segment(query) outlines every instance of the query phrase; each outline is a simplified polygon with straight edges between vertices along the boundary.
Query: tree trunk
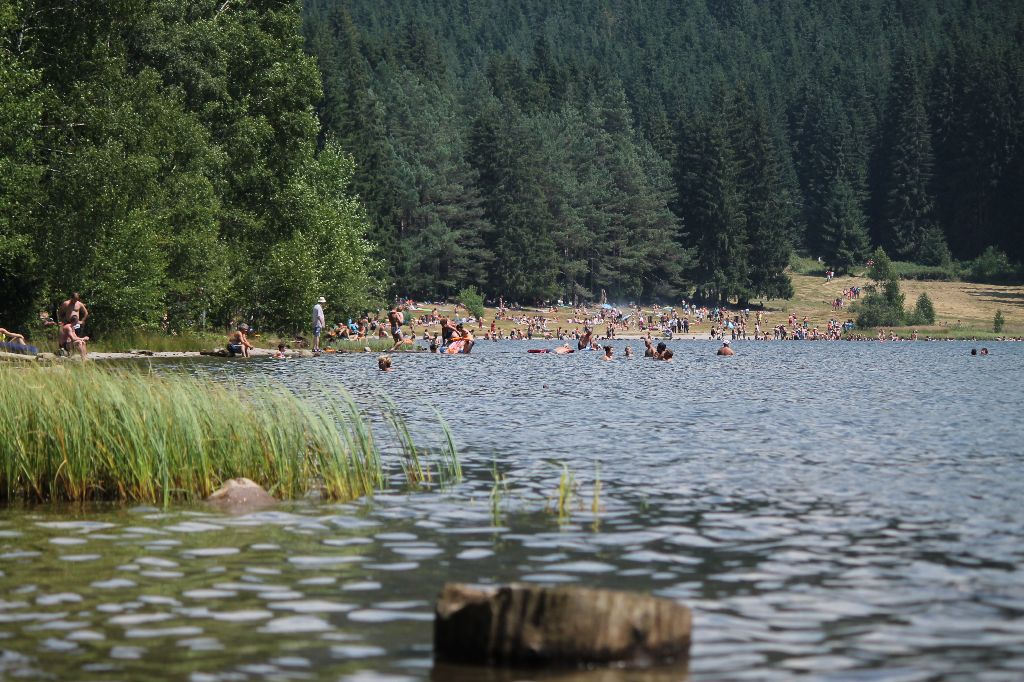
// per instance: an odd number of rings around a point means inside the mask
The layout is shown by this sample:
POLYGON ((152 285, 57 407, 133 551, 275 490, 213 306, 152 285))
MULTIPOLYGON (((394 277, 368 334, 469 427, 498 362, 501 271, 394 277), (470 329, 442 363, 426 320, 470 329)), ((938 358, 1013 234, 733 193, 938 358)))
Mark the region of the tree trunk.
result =
POLYGON ((450 583, 444 586, 436 604, 434 634, 435 657, 441 660, 481 664, 522 665, 598 663, 620 661, 642 664, 686 659, 689 650, 692 618, 689 608, 674 601, 637 593, 569 587, 552 588, 519 584, 490 588, 450 583))

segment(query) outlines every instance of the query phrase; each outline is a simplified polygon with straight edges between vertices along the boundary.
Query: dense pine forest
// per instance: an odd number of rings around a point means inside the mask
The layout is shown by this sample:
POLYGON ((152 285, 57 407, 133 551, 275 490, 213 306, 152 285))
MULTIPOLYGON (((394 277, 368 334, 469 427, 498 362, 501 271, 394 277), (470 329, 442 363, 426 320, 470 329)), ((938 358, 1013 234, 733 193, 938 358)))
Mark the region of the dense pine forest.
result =
POLYGON ((988 260, 1024 257, 1024 5, 1013 1, 857 0, 756 2, 752 0, 402 0, 308 0, 303 17, 308 49, 320 62, 325 98, 319 109, 323 125, 358 161, 353 185, 364 200, 395 291, 417 297, 448 296, 470 282, 511 300, 580 299, 649 300, 691 294, 714 300, 786 297, 792 287, 783 269, 796 249, 842 272, 862 263, 878 244, 895 258, 950 269, 953 261, 975 259, 989 246, 988 260))
POLYGON ((993 278, 1015 276, 1024 251, 1024 6, 1009 0, 775 0, 397 0, 97 0, 0 0, 0 325, 21 327, 76 289, 88 300, 96 328, 155 327, 190 329, 242 319, 278 329, 301 325, 315 297, 325 295, 335 313, 352 313, 396 295, 439 299, 474 285, 489 297, 525 303, 546 300, 672 301, 681 296, 738 302, 786 297, 792 289, 784 269, 797 252, 844 272, 862 264, 874 247, 952 277, 972 269, 993 278))

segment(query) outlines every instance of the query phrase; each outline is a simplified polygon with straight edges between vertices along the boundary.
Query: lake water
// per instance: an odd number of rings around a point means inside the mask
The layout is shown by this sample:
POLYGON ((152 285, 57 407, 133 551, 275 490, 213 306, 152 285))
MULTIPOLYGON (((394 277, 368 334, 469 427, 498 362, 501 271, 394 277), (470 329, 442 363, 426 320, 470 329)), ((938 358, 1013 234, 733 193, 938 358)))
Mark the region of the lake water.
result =
MULTIPOLYGON (((596 354, 528 355, 525 350, 545 343, 481 343, 472 356, 399 355, 393 373, 378 372, 373 355, 324 356, 312 359, 188 363, 187 368, 244 385, 270 376, 315 401, 329 400, 334 386, 342 385, 368 406, 381 391, 397 400, 420 441, 438 440, 434 406, 447 418, 459 445, 466 481, 448 490, 406 491, 396 464, 393 488, 367 501, 339 505, 302 501, 248 516, 224 516, 199 508, 0 509, 0 679, 355 680, 455 679, 456 671, 432 667, 432 601, 445 580, 485 583, 520 581, 642 590, 686 602, 695 613, 690 680, 787 680, 802 675, 828 680, 1024 680, 1024 438, 1024 345, 996 343, 989 357, 969 357, 969 343, 738 343, 735 358, 715 358, 713 342, 673 342, 674 363, 638 359, 601 363, 596 354), (577 482, 569 516, 561 518, 552 510, 564 464, 577 482), (496 511, 490 501, 495 471, 505 478, 496 511), (595 475, 601 486, 594 514, 595 475)), ((634 680, 634 672, 614 671, 580 676, 580 680, 634 680)), ((471 669, 459 679, 534 679, 531 673, 492 678, 471 669)), ((674 669, 652 679, 680 679, 686 674, 674 669)))

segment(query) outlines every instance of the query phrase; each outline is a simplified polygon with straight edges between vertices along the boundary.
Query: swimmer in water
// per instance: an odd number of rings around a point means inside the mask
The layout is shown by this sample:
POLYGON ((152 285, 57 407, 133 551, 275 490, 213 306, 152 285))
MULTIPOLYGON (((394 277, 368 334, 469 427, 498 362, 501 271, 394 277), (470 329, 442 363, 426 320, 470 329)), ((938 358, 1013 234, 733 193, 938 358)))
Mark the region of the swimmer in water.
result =
POLYGON ((378 366, 381 371, 391 371, 392 363, 391 357, 388 355, 383 355, 378 358, 378 366))
POLYGON ((591 346, 592 336, 592 330, 588 327, 584 326, 584 330, 579 339, 577 344, 578 350, 582 350, 591 346))
POLYGON ((287 356, 285 351, 286 347, 284 343, 279 343, 277 353, 275 353, 273 357, 276 359, 285 359, 287 356))
POLYGON ((554 349, 552 353, 559 354, 569 354, 574 352, 568 343, 566 343, 561 346, 554 349))
POLYGON ((607 345, 603 347, 605 352, 601 359, 604 361, 609 361, 613 360, 613 346, 607 345))
POLYGON ((643 339, 645 346, 645 357, 650 358, 655 357, 655 351, 650 338, 643 339))
POLYGON ((664 342, 660 342, 657 346, 656 351, 653 357, 656 359, 663 359, 663 356, 667 348, 666 344, 664 342))
POLYGON ((624 350, 624 354, 626 358, 630 358, 633 356, 633 352, 631 347, 630 346, 626 346, 624 350))
POLYGON ((980 355, 985 356, 989 355, 989 349, 988 351, 987 347, 982 347, 980 351, 980 355))
POLYGON ((717 350, 717 355, 724 356, 731 356, 735 354, 733 350, 731 349, 729 340, 724 340, 722 347, 717 350))
POLYGON ((671 362, 673 357, 673 353, 671 349, 666 349, 662 355, 660 360, 671 362))

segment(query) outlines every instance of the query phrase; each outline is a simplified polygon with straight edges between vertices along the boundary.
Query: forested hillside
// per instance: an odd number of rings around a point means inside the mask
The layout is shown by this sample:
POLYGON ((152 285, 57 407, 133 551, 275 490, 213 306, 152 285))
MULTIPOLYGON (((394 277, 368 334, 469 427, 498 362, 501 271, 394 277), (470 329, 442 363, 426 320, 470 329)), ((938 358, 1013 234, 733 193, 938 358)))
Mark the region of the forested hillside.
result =
POLYGON ((1024 256, 1024 4, 1010 0, 833 0, 829 1, 681 0, 306 0, 304 22, 307 51, 320 61, 325 96, 319 110, 324 130, 357 158, 354 187, 364 201, 395 292, 413 296, 445 296, 472 282, 510 300, 597 298, 602 290, 616 300, 652 299, 693 292, 710 299, 787 296, 791 286, 783 270, 793 249, 821 258, 841 272, 861 263, 877 244, 899 259, 942 266, 995 246, 1017 261, 1024 256))
POLYGON ((173 330, 243 319, 278 328, 306 322, 312 302, 324 294, 337 309, 355 310, 383 293, 377 290, 366 213, 349 188, 354 163, 330 137, 321 136, 314 108, 323 95, 316 61, 303 52, 299 2, 275 0, 101 0, 93 3, 46 0, 0 0, 0 325, 21 327, 40 310, 50 310, 74 288, 89 303, 91 329, 155 327, 164 319, 173 330))

